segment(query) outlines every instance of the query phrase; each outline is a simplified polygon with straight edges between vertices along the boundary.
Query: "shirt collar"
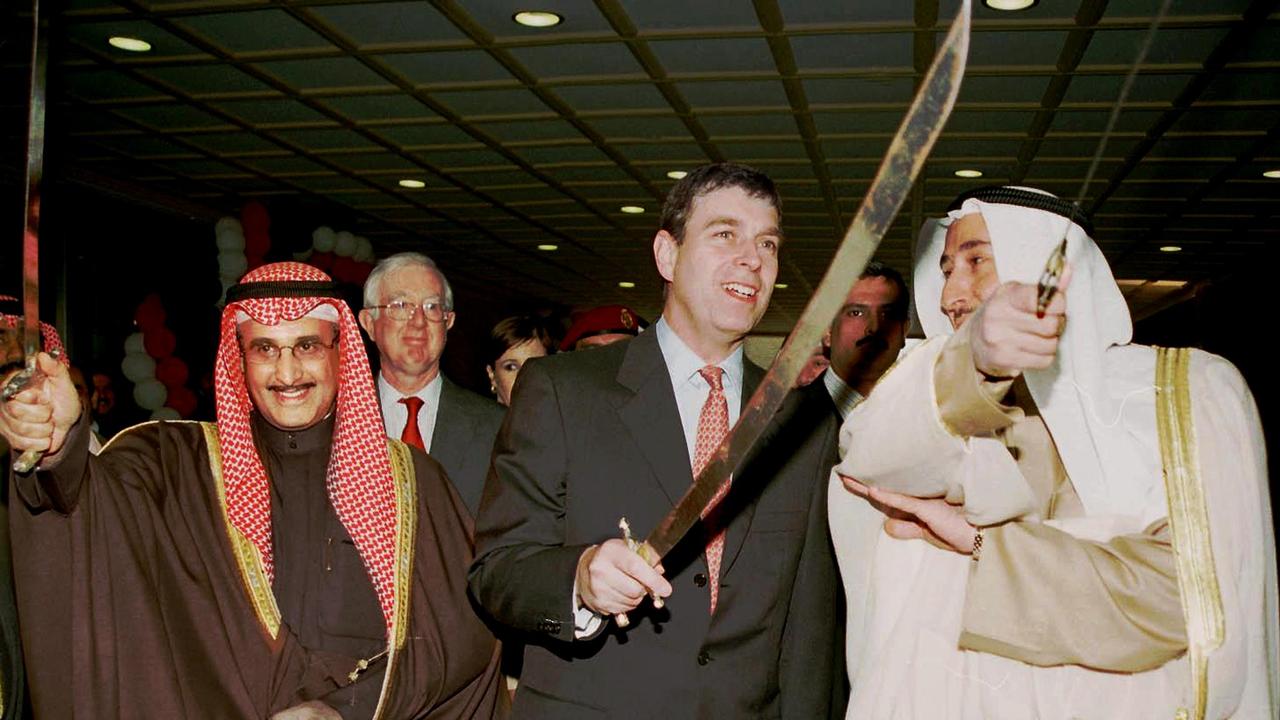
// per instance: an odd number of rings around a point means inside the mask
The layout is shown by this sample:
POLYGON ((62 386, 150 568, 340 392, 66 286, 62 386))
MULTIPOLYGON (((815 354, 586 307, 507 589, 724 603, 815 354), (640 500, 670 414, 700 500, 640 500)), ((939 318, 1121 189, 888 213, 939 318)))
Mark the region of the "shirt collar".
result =
MULTIPOLYGON (((666 364, 674 383, 679 384, 700 376, 698 371, 707 365, 679 336, 665 321, 665 318, 659 318, 653 329, 666 364)), ((724 387, 741 387, 743 372, 743 361, 744 353, 743 344, 740 345, 717 365, 724 371, 723 381, 724 387)))
POLYGON ((380 397, 388 399, 392 402, 397 402, 404 397, 415 396, 423 400, 425 405, 430 405, 433 401, 437 401, 440 396, 442 385, 442 374, 438 372, 434 378, 415 393, 404 394, 391 385, 380 371, 378 377, 378 390, 380 397))
POLYGON ((842 417, 846 417, 864 398, 861 394, 846 382, 828 366, 822 377, 824 385, 842 417))

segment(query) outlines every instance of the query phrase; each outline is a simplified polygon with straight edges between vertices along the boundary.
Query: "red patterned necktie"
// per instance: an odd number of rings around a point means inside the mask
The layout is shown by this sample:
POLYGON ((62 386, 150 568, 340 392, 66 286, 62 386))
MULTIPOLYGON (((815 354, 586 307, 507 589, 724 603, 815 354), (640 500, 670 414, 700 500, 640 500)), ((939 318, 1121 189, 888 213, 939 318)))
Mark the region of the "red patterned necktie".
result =
POLYGON ((408 418, 400 439, 404 442, 425 451, 425 447, 418 423, 418 415, 425 402, 421 398, 414 396, 400 398, 399 402, 406 405, 408 413, 408 418))
MULTIPOLYGON (((729 428, 727 403, 722 384, 723 369, 715 365, 702 368, 698 371, 711 387, 700 414, 697 430, 693 463, 693 474, 696 478, 709 461, 728 433, 729 428)), ((710 594, 710 612, 714 613, 717 602, 720 572, 725 534, 724 529, 714 522, 714 513, 713 521, 708 524, 713 534, 706 547, 710 594)), ((729 490, 729 482, 725 482, 717 491, 709 507, 715 507, 729 490)), ((704 521, 708 515, 704 512, 704 521)))

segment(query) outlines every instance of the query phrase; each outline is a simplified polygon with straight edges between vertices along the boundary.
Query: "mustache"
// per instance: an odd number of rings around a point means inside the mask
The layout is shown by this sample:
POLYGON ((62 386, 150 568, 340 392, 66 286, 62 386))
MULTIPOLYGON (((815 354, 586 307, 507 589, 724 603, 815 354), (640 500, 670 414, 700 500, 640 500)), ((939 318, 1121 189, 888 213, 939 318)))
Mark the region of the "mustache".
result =
POLYGON ((968 303, 963 301, 958 301, 943 309, 942 312, 947 316, 953 319, 961 318, 973 312, 975 308, 968 303))
POLYGON ((855 342, 855 347, 861 348, 869 346, 874 346, 882 348, 887 347, 887 342, 878 332, 864 336, 855 342))
POLYGON ((316 385, 314 382, 305 383, 290 385, 282 385, 278 384, 268 385, 267 389, 272 392, 279 392, 283 393, 298 390, 304 390, 312 388, 316 385))

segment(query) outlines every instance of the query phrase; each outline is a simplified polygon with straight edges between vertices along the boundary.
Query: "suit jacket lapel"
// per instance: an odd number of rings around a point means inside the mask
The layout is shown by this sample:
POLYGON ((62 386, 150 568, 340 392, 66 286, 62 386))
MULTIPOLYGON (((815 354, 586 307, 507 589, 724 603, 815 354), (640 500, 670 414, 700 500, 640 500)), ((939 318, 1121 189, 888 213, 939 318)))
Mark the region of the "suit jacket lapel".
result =
POLYGON ((430 455, 447 468, 458 467, 462 454, 468 446, 467 439, 473 431, 466 419, 453 411, 453 406, 458 388, 441 375, 442 386, 432 437, 430 455))
POLYGON ((673 505, 685 493, 691 482, 692 473, 681 422, 669 374, 654 331, 648 331, 630 341, 617 376, 618 383, 631 392, 618 405, 619 417, 648 462, 653 476, 673 505))
MULTIPOLYGON (((722 559, 721 573, 722 577, 731 569, 746 539, 757 505, 757 500, 762 488, 756 487, 740 486, 736 476, 729 492, 725 499, 724 511, 733 514, 729 516, 722 515, 729 523, 726 533, 722 559)), ((764 370, 744 358, 743 386, 741 395, 739 416, 763 378, 764 370)), ((750 478, 753 486, 768 478, 750 478)))

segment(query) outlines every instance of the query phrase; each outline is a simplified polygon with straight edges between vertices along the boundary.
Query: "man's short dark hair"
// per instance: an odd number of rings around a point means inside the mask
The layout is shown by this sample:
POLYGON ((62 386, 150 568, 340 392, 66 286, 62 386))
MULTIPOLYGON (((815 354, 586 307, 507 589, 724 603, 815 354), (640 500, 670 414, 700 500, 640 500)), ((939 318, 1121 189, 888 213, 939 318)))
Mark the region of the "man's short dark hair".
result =
POLYGON ((683 242, 686 225, 696 198, 726 187, 739 187, 751 197, 768 201, 781 217, 782 203, 773 181, 765 174, 748 166, 726 162, 700 166, 678 181, 669 193, 663 205, 660 228, 674 237, 677 243, 683 242))
POLYGON ((871 277, 881 277, 893 284, 898 290, 894 301, 890 307, 891 317, 898 320, 907 320, 910 301, 908 288, 903 276, 897 270, 878 260, 871 260, 860 276, 859 280, 871 277))

